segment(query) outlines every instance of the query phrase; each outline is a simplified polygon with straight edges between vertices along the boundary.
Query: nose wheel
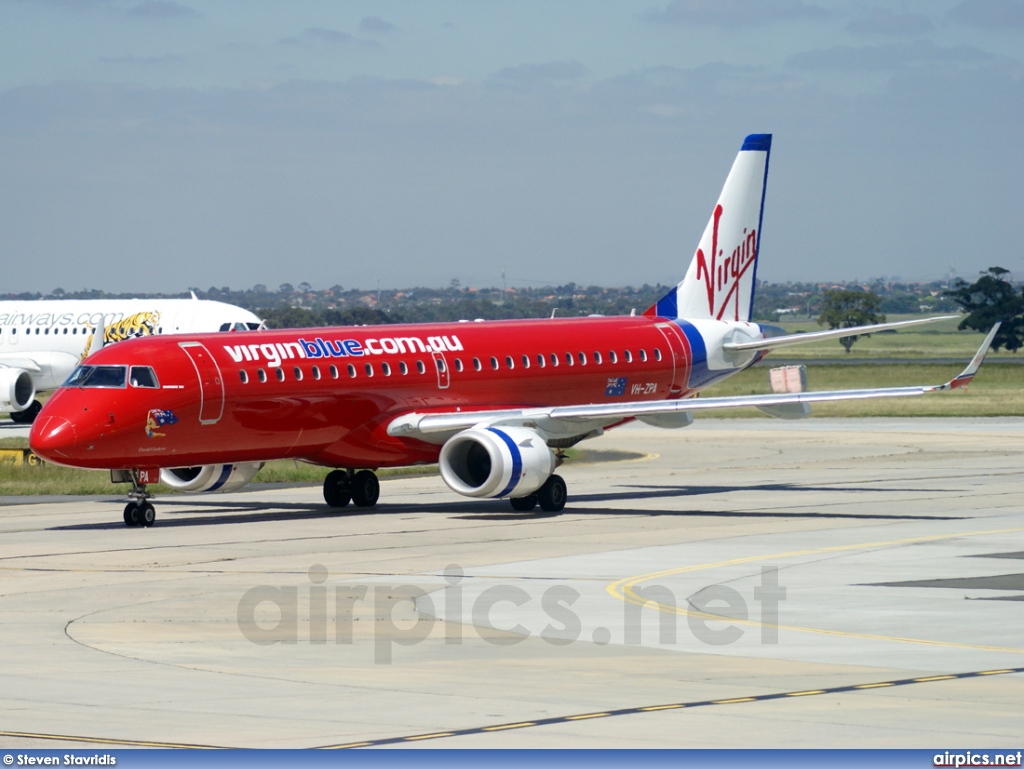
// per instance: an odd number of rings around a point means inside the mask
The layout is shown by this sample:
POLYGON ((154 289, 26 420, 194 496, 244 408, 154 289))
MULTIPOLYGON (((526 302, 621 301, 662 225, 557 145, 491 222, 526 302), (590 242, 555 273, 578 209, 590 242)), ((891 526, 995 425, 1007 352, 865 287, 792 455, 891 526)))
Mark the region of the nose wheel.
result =
POLYGON ((154 525, 156 517, 155 508, 149 500, 154 496, 148 492, 146 484, 140 482, 138 470, 131 470, 132 489, 128 493, 130 500, 124 509, 123 518, 125 525, 129 527, 150 527, 154 525))
POLYGON ((148 502, 137 502, 133 501, 128 503, 124 510, 124 523, 130 527, 150 527, 154 524, 156 516, 154 506, 148 502))

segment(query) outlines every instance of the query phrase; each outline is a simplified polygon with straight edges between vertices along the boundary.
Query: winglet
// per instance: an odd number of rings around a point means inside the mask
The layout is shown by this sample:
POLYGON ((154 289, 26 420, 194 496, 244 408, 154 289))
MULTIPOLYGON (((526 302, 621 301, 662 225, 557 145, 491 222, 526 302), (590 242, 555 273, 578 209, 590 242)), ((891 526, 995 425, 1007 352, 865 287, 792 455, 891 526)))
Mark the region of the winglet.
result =
POLYGON ((935 391, 956 389, 965 387, 970 383, 981 366, 988 351, 1001 325, 1001 322, 996 322, 988 334, 971 361, 965 369, 956 377, 946 384, 931 389, 935 391))

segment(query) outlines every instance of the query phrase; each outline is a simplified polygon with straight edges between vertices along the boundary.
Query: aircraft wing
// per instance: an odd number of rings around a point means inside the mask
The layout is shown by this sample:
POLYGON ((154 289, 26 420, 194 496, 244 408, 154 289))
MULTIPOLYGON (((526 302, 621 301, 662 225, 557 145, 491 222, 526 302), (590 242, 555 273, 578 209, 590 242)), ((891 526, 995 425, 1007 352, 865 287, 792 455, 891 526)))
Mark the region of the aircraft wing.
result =
MULTIPOLYGON (((397 437, 414 438, 431 442, 442 442, 454 433, 477 426, 515 425, 530 427, 549 440, 598 432, 605 427, 633 418, 686 416, 692 412, 741 407, 757 407, 775 416, 786 418, 797 418, 809 415, 809 404, 813 403, 914 396, 966 387, 979 369, 999 327, 999 322, 990 331, 972 360, 960 374, 943 384, 871 389, 864 389, 683 399, 670 401, 609 403, 483 411, 410 413, 397 417, 388 425, 387 434, 397 437)), ((680 419, 676 426, 689 423, 680 419)))
POLYGON ((854 336, 910 326, 933 323, 940 321, 958 318, 957 314, 920 319, 898 321, 822 331, 771 337, 754 341, 738 343, 727 343, 722 346, 726 351, 735 352, 766 350, 836 338, 854 336))
POLYGON ((0 367, 6 367, 22 369, 34 373, 38 373, 42 370, 37 361, 30 357, 27 357, 23 354, 15 354, 7 353, 5 354, 0 354, 0 367))

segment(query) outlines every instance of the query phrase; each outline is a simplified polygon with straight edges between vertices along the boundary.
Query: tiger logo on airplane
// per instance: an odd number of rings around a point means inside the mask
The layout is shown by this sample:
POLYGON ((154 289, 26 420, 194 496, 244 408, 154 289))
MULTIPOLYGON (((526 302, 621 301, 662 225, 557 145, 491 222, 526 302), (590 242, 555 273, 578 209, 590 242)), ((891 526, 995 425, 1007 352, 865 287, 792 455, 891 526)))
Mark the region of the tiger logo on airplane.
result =
MULTIPOLYGON (((160 311, 143 311, 104 326, 103 339, 105 345, 133 338, 155 335, 159 327, 160 317, 160 311)), ((86 342, 81 359, 85 358, 91 349, 96 329, 95 325, 86 342)))

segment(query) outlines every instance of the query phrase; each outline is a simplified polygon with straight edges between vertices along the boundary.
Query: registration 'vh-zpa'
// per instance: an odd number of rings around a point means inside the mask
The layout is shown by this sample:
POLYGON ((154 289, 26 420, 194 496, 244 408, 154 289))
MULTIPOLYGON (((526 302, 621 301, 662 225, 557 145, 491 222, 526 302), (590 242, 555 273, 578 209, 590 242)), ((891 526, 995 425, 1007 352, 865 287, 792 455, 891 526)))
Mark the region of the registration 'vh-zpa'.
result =
POLYGON ((185 491, 234 490, 251 480, 265 461, 289 457, 329 468, 322 490, 328 506, 373 506, 379 499, 378 468, 438 463, 442 479, 453 491, 469 497, 510 499, 513 509, 559 511, 567 501, 566 483, 556 472, 564 449, 634 419, 665 428, 689 425, 695 412, 750 405, 781 418, 805 417, 813 402, 920 395, 965 386, 980 366, 993 334, 963 372, 945 384, 894 388, 694 398, 701 390, 748 367, 774 348, 925 322, 918 320, 796 335, 751 320, 771 135, 751 135, 744 140, 684 279, 642 315, 248 332, 140 338, 102 349, 85 360, 51 398, 34 424, 29 443, 38 455, 58 464, 111 470, 113 479, 132 483, 124 519, 129 526, 153 524, 155 514, 147 487, 158 479, 185 491))

